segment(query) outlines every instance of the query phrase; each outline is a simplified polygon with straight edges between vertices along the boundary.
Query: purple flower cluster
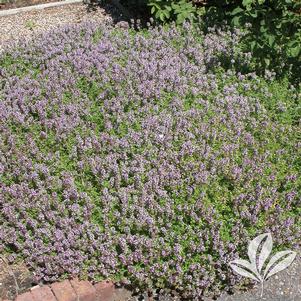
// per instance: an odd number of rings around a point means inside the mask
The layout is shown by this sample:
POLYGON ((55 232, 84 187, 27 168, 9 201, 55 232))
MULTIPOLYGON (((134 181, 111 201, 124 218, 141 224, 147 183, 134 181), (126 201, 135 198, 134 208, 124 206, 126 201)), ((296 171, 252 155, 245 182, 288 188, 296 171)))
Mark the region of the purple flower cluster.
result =
POLYGON ((242 280, 228 268, 229 261, 239 256, 243 257, 250 237, 270 230, 277 245, 296 247, 300 241, 301 222, 300 167, 300 128, 289 108, 298 96, 297 91, 288 87, 282 95, 275 93, 274 84, 253 74, 244 74, 222 69, 224 61, 248 63, 248 56, 234 50, 239 35, 212 29, 207 35, 185 23, 183 28, 154 28, 136 33, 130 29, 126 30, 90 24, 67 27, 45 34, 30 42, 21 41, 5 50, 0 56, 0 251, 9 253, 12 261, 20 257, 32 268, 39 279, 53 281, 62 276, 77 275, 94 279, 110 278, 142 287, 174 288, 190 299, 196 299, 205 294, 218 294, 223 287, 229 289, 242 280), (277 103, 271 106, 275 97, 282 97, 281 111, 277 103))

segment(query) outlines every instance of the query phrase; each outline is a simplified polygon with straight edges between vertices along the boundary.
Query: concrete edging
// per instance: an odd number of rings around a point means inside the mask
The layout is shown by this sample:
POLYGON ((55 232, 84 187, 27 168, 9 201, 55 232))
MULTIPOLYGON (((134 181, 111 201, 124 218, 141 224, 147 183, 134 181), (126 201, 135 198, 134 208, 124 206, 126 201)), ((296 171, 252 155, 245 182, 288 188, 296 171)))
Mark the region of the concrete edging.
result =
POLYGON ((41 10, 46 8, 55 7, 71 4, 84 2, 82 1, 84 0, 65 0, 63 1, 55 2, 43 4, 34 5, 30 6, 17 8, 13 9, 1 10, 0 13, 0 17, 3 16, 7 16, 19 13, 21 12, 25 12, 35 10, 41 10))

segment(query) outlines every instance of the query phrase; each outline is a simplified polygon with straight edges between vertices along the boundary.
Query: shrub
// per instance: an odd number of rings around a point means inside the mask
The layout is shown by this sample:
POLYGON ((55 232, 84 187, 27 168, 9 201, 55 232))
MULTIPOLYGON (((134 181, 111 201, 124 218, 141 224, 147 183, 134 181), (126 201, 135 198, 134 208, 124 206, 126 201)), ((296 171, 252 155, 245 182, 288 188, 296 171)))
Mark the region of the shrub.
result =
POLYGON ((301 64, 301 1, 281 0, 244 0, 241 4, 236 6, 230 14, 234 26, 241 28, 248 26, 244 40, 246 51, 251 51, 256 59, 256 70, 262 73, 267 68, 272 68, 276 70, 279 75, 290 73, 300 82, 301 64))
POLYGON ((300 92, 286 82, 275 81, 272 73, 267 72, 264 79, 252 73, 244 75, 234 71, 231 64, 227 71, 223 67, 235 61, 248 64, 248 57, 234 50, 238 34, 212 29, 206 34, 186 23, 182 28, 152 28, 148 31, 136 32, 88 24, 69 26, 43 35, 30 42, 20 41, 0 54, 0 133, 0 251, 9 254, 11 262, 22 258, 41 280, 50 281, 72 274, 94 279, 109 278, 144 288, 174 288, 190 300, 208 294, 219 294, 222 289, 230 289, 242 280, 229 270, 228 262, 239 256, 245 257, 245 248, 250 238, 265 231, 271 231, 277 247, 297 247, 300 242, 300 190, 300 92))

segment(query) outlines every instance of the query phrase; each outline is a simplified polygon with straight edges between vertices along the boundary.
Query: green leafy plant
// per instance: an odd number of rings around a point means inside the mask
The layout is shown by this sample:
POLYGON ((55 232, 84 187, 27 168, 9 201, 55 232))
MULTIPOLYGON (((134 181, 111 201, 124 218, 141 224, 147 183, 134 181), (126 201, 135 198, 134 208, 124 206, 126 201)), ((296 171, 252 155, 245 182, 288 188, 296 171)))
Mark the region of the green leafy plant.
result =
POLYGON ((35 22, 31 20, 27 20, 29 21, 26 21, 25 25, 27 29, 28 28, 29 30, 33 30, 36 26, 35 22))
POLYGON ((171 20, 175 20, 177 24, 182 24, 185 20, 194 21, 197 15, 202 12, 196 7, 192 1, 182 0, 150 0, 148 4, 151 8, 151 12, 155 17, 157 19, 163 22, 171 20))
POLYGON ((300 0, 244 0, 228 14, 234 27, 247 28, 243 42, 247 51, 251 51, 257 61, 257 69, 263 71, 267 68, 271 68, 281 70, 285 69, 296 74, 300 72, 301 56, 301 13, 300 15, 301 4, 300 0))

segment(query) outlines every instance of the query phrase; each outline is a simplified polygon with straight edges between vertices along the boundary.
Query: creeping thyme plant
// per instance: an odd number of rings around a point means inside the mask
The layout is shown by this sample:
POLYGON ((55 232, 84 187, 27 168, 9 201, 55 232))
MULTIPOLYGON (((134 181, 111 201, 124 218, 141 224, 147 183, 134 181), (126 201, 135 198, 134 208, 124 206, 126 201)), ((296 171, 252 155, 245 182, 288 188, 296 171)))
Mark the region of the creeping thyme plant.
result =
POLYGON ((184 23, 183 27, 155 27, 137 32, 88 23, 83 25, 71 25, 40 36, 33 41, 21 41, 7 47, 0 55, 0 249, 12 263, 23 259, 39 279, 50 282, 60 278, 76 275, 94 280, 111 279, 142 288, 174 288, 190 300, 206 295, 217 295, 224 289, 230 289, 242 281, 241 277, 233 274, 228 265, 232 259, 242 256, 248 241, 257 234, 270 231, 277 246, 296 248, 300 242, 301 220, 301 173, 300 89, 291 85, 285 80, 277 81, 272 71, 266 70, 265 76, 239 72, 251 61, 250 54, 239 52, 238 43, 241 33, 212 28, 205 34, 197 27, 184 23))

